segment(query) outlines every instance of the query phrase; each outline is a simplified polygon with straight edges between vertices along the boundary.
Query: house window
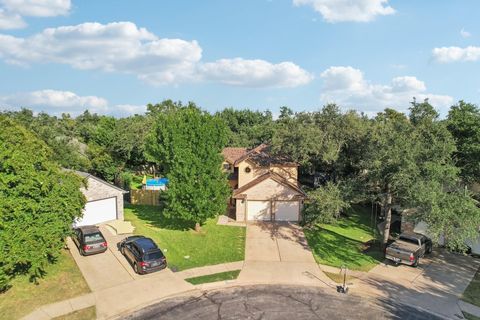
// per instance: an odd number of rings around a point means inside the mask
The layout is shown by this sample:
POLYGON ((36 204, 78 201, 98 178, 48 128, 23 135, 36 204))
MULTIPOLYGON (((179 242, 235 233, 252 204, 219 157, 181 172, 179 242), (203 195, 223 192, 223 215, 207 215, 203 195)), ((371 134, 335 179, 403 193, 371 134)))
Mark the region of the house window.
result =
POLYGON ((251 168, 250 167, 246 167, 245 170, 246 173, 250 173, 251 172, 251 168))
POLYGON ((223 167, 225 170, 230 170, 231 166, 229 163, 225 163, 224 162, 223 167))

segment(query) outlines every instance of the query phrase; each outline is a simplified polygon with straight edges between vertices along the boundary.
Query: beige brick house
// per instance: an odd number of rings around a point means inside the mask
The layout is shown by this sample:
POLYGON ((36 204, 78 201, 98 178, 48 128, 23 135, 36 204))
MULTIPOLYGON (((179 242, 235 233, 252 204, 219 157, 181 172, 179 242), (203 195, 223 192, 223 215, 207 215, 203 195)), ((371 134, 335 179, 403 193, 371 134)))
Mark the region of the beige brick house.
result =
POLYGON ((225 148, 223 152, 224 160, 223 169, 230 173, 229 182, 233 192, 230 202, 230 211, 237 221, 252 221, 256 220, 273 221, 299 221, 301 217, 301 210, 305 194, 300 188, 297 180, 298 164, 291 161, 286 157, 271 154, 269 145, 263 144, 255 148, 249 150, 245 148, 225 148))

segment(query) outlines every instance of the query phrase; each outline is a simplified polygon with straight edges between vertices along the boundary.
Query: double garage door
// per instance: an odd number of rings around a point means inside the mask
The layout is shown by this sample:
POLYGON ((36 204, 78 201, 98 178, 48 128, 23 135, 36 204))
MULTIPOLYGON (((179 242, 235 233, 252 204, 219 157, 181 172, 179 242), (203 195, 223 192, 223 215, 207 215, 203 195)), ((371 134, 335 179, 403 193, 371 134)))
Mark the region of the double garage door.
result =
POLYGON ((269 221, 273 220, 278 221, 298 221, 299 211, 299 201, 260 201, 248 200, 247 207, 247 220, 258 220, 269 221))
POLYGON ((111 221, 117 219, 117 214, 116 197, 99 200, 87 202, 85 206, 82 218, 75 223, 76 226, 93 225, 99 224, 104 222, 111 221))

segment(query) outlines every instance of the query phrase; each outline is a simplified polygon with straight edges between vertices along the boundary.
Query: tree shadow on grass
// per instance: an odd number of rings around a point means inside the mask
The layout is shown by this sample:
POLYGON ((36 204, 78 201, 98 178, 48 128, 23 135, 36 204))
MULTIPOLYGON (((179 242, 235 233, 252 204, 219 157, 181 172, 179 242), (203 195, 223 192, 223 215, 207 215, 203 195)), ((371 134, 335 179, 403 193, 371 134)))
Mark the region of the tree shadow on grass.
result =
POLYGON ((331 265, 337 267, 344 265, 351 269, 366 271, 372 266, 384 260, 382 252, 377 244, 373 243, 365 243, 348 238, 332 231, 320 228, 316 228, 305 232, 308 243, 315 255, 320 260, 319 263, 331 265))
POLYGON ((164 208, 161 206, 134 205, 133 205, 128 204, 124 207, 131 210, 138 218, 155 227, 164 229, 177 230, 181 230, 181 231, 193 229, 195 225, 193 222, 181 219, 176 218, 168 217, 164 215, 164 208))

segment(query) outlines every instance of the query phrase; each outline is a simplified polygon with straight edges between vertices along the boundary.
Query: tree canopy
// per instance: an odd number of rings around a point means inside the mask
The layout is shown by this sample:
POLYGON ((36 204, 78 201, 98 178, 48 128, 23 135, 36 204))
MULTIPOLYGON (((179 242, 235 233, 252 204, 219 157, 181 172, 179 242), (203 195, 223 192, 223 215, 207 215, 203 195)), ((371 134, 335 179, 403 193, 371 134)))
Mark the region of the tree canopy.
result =
POLYGON ((78 176, 70 172, 62 170, 54 160, 54 155, 46 144, 26 129, 4 115, 0 115, 0 183, 0 249, 0 288, 5 288, 10 278, 17 274, 27 274, 34 278, 41 276, 46 265, 55 260, 64 244, 65 237, 70 234, 73 220, 81 215, 81 210, 86 202, 80 190, 82 181, 78 176))
POLYGON ((161 164, 169 181, 169 186, 166 191, 162 193, 164 202, 164 215, 167 217, 187 221, 200 225, 209 218, 214 217, 225 212, 229 190, 226 177, 221 168, 223 158, 221 154, 222 148, 226 145, 228 138, 227 128, 221 119, 201 110, 192 103, 185 106, 179 104, 167 108, 156 113, 152 132, 148 139, 147 152, 150 160, 161 164))

